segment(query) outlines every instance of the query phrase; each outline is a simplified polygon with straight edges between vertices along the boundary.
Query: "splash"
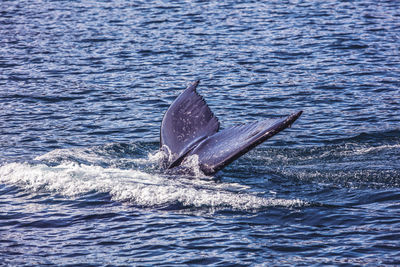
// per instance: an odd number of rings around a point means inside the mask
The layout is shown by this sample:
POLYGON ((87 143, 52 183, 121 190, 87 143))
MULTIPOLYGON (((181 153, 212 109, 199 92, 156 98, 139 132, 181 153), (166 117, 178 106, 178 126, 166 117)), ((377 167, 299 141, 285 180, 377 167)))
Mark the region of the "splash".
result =
POLYGON ((49 166, 44 164, 12 163, 0 167, 0 182, 19 186, 25 190, 34 191, 44 191, 74 198, 93 191, 109 194, 114 201, 126 202, 143 207, 163 207, 176 204, 186 207, 226 208, 238 210, 255 210, 274 206, 295 207, 307 205, 305 201, 262 197, 248 192, 240 186, 233 183, 216 183, 210 180, 188 179, 178 179, 156 174, 152 174, 137 170, 125 170, 116 168, 88 165, 76 163, 62 163, 56 166, 49 166))
POLYGON ((192 155, 188 157, 182 162, 182 167, 187 169, 188 170, 196 177, 203 177, 206 175, 200 170, 199 159, 198 155, 192 155))

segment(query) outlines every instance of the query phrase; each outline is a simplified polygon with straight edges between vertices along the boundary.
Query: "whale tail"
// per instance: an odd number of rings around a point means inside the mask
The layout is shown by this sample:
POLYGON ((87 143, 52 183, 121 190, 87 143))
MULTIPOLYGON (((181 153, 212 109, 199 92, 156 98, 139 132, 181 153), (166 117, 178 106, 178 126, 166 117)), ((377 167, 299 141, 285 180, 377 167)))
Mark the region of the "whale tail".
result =
POLYGON ((244 154, 286 128, 291 126, 291 124, 301 116, 302 110, 284 118, 268 119, 232 127, 219 131, 220 124, 218 120, 212 112, 204 100, 196 91, 199 81, 196 81, 181 93, 171 105, 164 115, 160 131, 160 148, 167 147, 170 154, 168 168, 172 168, 178 166, 187 156, 198 155, 200 169, 207 175, 212 175, 244 154))

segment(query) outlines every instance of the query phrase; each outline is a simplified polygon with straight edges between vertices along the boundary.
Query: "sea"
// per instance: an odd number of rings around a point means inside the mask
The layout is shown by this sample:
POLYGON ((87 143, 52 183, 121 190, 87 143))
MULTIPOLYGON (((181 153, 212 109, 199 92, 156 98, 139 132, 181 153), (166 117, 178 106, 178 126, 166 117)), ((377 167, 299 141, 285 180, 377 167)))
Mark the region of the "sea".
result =
POLYGON ((0 0, 0 266, 395 266, 400 266, 400 2, 363 0, 347 1, 275 0, 267 1, 235 0, 208 1, 162 0, 0 0), (162 116, 177 96, 194 80, 200 80, 198 90, 221 123, 221 129, 264 119, 281 117, 302 110, 303 114, 291 127, 276 135, 212 176, 203 175, 195 160, 187 162, 193 175, 166 173, 160 165, 159 139, 162 116))

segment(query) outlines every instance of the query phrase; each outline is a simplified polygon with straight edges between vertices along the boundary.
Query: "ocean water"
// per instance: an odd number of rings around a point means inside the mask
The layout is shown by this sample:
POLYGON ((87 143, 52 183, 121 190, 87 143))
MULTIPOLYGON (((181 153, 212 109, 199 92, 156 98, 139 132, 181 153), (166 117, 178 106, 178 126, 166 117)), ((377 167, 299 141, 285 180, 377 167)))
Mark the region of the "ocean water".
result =
POLYGON ((400 1, 130 1, 126 0, 98 1, 2 0, 0 8, 0 265, 108 266, 164 266, 187 265, 238 266, 308 266, 312 265, 357 266, 400 265, 400 1), (195 176, 167 174, 160 168, 159 129, 163 114, 175 98, 189 83, 201 79, 198 90, 220 121, 222 128, 262 119, 283 116, 299 110, 305 112, 292 126, 245 155, 212 177, 205 176, 199 170, 194 159, 186 164, 194 170, 195 176))

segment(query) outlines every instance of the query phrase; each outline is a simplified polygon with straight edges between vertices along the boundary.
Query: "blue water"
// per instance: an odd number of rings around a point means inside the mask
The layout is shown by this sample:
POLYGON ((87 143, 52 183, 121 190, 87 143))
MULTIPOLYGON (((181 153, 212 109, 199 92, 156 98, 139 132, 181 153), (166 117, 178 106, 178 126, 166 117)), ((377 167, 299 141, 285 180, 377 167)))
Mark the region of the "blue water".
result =
POLYGON ((190 1, 98 1, 2 0, 0 6, 0 264, 21 266, 44 265, 191 265, 248 266, 332 265, 353 266, 400 265, 400 2, 396 1, 190 1), (190 163, 197 176, 166 175, 159 167, 159 128, 163 114, 175 98, 188 84, 197 79, 201 80, 198 90, 225 128, 240 123, 286 115, 299 110, 305 111, 291 128, 275 136, 212 177, 201 175, 194 161, 190 163))

